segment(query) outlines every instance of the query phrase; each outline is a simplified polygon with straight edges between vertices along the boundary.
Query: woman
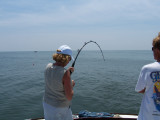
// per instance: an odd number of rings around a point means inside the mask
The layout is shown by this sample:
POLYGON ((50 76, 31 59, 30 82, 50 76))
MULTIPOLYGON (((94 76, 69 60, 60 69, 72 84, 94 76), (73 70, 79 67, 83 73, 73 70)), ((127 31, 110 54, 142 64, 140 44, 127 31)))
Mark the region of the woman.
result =
POLYGON ((46 120, 72 120, 72 112, 70 107, 73 94, 74 94, 73 89, 75 83, 73 79, 71 82, 70 71, 73 72, 75 68, 71 67, 66 70, 64 67, 68 64, 71 59, 73 60, 72 53, 72 51, 70 47, 66 45, 63 45, 59 47, 57 51, 53 56, 53 60, 55 60, 55 63, 49 63, 46 68, 45 73, 45 91, 43 103, 44 112, 44 116, 46 120))
POLYGON ((153 39, 152 46, 153 46, 152 49, 154 57, 154 60, 155 58, 156 62, 151 63, 147 65, 143 66, 141 71, 140 74, 135 90, 140 93, 144 93, 140 109, 139 115, 137 120, 160 120, 160 32, 159 35, 155 38, 153 39))

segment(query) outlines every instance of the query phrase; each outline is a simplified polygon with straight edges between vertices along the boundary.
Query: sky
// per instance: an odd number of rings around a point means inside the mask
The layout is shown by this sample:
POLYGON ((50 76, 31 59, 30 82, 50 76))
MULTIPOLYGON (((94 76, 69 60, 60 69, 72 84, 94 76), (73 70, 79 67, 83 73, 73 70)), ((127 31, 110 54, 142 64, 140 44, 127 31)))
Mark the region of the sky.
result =
MULTIPOLYGON (((92 40, 96 42, 100 45, 102 50, 151 50, 152 44, 152 40, 157 36, 160 31, 160 0, 0 0, 0 51, 45 51, 56 50, 60 46, 65 44, 70 46, 73 50, 77 50, 83 46, 85 42, 92 40)), ((97 50, 99 49, 96 45, 92 44, 88 44, 84 49, 89 50, 97 50)))

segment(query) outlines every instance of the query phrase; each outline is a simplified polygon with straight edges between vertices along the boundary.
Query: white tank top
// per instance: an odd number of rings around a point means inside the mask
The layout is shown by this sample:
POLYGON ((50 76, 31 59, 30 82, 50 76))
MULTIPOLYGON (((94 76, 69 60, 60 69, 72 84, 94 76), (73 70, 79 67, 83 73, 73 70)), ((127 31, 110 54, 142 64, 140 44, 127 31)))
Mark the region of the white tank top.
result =
POLYGON ((45 73, 45 87, 44 102, 45 102, 55 107, 69 107, 71 102, 67 100, 66 96, 65 95, 63 84, 62 77, 63 79, 64 74, 66 71, 64 67, 58 66, 54 66, 53 63, 49 63, 46 68, 45 73))

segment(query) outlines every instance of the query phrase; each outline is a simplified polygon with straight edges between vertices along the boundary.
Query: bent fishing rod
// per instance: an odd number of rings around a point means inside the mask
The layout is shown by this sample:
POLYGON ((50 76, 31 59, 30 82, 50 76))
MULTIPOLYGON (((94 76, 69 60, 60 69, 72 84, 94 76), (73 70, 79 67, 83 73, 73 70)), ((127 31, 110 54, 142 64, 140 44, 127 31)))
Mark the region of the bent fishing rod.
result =
MULTIPOLYGON (((89 43, 91 43, 91 42, 96 44, 99 48, 102 54, 103 59, 105 62, 105 59, 101 48, 97 42, 91 40, 89 41, 84 43, 84 45, 79 49, 74 61, 75 62, 73 62, 71 67, 75 67, 74 66, 79 54, 80 54, 81 51, 84 47, 85 46, 89 43)), ((72 72, 70 70, 70 74, 72 74, 72 72)))

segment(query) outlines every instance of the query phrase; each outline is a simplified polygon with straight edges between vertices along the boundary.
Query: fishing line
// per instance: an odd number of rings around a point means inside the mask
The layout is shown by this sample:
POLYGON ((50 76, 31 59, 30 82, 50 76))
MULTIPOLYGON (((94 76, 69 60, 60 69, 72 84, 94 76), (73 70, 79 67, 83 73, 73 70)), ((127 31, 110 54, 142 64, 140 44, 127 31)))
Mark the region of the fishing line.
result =
MULTIPOLYGON (((102 54, 103 59, 105 62, 105 59, 101 48, 97 42, 91 40, 87 42, 85 42, 85 44, 80 48, 82 49, 79 49, 74 61, 75 62, 73 62, 71 67, 75 67, 74 66, 79 54, 80 54, 81 51, 84 47, 85 46, 89 43, 91 43, 91 42, 96 44, 99 48, 102 54)), ((71 70, 70 73, 71 74, 72 74, 71 70)))

